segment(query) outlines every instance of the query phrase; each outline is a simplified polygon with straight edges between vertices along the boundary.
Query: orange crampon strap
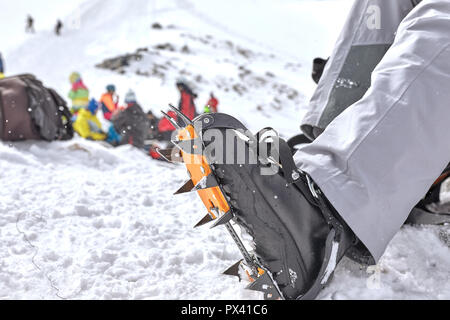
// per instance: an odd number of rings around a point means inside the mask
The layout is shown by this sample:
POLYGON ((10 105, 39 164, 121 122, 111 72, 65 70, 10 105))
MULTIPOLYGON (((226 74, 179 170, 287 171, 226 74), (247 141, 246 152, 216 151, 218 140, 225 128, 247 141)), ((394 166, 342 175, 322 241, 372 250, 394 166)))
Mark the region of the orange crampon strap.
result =
MULTIPOLYGON (((218 219, 218 213, 226 213, 230 211, 230 208, 219 186, 210 188, 197 191, 201 199, 208 211, 212 219, 218 219)), ((209 176, 212 172, 206 158, 203 154, 189 154, 181 150, 182 157, 189 173, 194 186, 199 184, 203 179, 209 176)), ((190 125, 185 128, 181 129, 178 134, 178 139, 181 141, 186 141, 198 138, 198 136, 193 126, 190 125)))

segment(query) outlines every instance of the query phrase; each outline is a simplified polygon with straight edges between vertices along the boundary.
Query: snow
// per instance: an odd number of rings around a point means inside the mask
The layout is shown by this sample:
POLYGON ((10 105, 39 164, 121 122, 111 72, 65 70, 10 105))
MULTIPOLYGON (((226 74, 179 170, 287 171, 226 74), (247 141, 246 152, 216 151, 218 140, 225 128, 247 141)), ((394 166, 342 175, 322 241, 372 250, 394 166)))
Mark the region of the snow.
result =
MULTIPOLYGON (((0 19, 8 22, 8 29, 0 29, 0 37, 8 74, 31 72, 65 96, 69 90, 68 77, 73 70, 80 71, 93 96, 98 98, 108 83, 115 83, 122 98, 131 87, 146 110, 157 112, 179 99, 173 82, 185 70, 184 76, 196 84, 199 96, 197 106, 200 111, 211 90, 220 98, 220 110, 235 115, 254 131, 271 125, 284 136, 297 133, 302 114, 315 87, 309 76, 313 57, 329 55, 352 1, 348 0, 261 0, 234 0, 225 1, 188 0, 99 0, 43 1, 17 0, 2 3, 0 19), (104 60, 135 52, 144 47, 141 60, 134 61, 120 72, 96 68, 104 60), (35 17, 37 33, 33 35, 24 34, 24 23, 27 13, 35 17), (60 17, 66 26, 60 39, 53 36, 52 27, 60 17), (137 75, 154 68, 161 72, 153 76, 137 75), (155 48, 168 42, 175 51, 155 48), (163 30, 151 29, 153 22, 161 23, 163 30), (298 95, 289 98, 288 90, 296 90, 298 95), (233 86, 247 88, 242 92, 234 91, 233 86), (187 44, 190 53, 181 50, 187 44)), ((192 228, 206 213, 196 195, 171 196, 187 178, 184 167, 154 161, 140 151, 127 146, 111 149, 96 143, 77 138, 68 142, 40 142, 0 143, 0 299, 261 299, 260 294, 244 290, 245 284, 219 274, 242 257, 224 229, 192 228)), ((367 269, 345 259, 339 266, 329 287, 320 294, 319 299, 450 299, 449 249, 439 237, 442 227, 405 227, 396 236, 378 266, 367 269)))
POLYGON ((187 196, 176 199, 171 196, 174 187, 182 183, 186 173, 184 168, 154 161, 143 153, 128 146, 112 150, 92 142, 77 139, 69 142, 45 143, 21 143, 11 147, 5 144, 0 145, 0 178, 4 192, 0 196, 0 299, 71 299, 163 299, 214 298, 219 297, 256 298, 233 279, 218 276, 218 272, 240 259, 225 230, 192 229, 204 210, 194 196, 187 196))

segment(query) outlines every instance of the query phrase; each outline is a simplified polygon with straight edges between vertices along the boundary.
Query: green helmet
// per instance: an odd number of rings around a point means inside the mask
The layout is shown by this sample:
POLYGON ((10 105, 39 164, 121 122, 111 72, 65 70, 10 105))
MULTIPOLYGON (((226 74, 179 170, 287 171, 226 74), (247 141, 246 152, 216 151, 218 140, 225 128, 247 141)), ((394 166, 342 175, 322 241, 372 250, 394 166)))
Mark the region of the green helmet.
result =
POLYGON ((81 79, 81 77, 80 73, 76 72, 72 72, 70 76, 69 75, 69 79, 72 84, 76 82, 81 79))

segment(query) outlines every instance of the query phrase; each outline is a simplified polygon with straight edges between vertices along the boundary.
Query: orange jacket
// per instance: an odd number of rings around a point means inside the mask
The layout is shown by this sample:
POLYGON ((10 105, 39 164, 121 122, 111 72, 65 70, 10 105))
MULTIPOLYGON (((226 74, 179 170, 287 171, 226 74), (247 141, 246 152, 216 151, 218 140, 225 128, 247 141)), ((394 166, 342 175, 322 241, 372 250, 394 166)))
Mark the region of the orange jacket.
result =
POLYGON ((100 103, 102 103, 103 110, 104 112, 106 111, 110 111, 108 112, 113 113, 117 108, 117 104, 118 103, 114 102, 113 95, 110 93, 106 93, 104 94, 103 94, 100 100, 100 103), (106 108, 107 110, 104 109, 106 108))

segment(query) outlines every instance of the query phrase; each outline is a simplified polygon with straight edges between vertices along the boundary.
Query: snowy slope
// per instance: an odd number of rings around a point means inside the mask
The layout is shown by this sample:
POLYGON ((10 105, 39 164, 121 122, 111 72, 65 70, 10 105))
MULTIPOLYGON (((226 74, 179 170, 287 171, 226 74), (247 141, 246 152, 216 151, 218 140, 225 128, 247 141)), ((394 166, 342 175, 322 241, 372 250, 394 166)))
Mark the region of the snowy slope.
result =
MULTIPOLYGON (((103 299, 257 299, 261 295, 243 290, 245 284, 219 274, 241 257, 225 230, 191 229, 206 212, 195 195, 176 197, 170 195, 187 179, 184 167, 155 162, 140 152, 128 146, 112 149, 77 138, 69 142, 0 144, 0 299, 103 299)), ((37 1, 15 0, 1 6, 0 19, 11 21, 11 30, 0 30, 8 74, 32 72, 64 95, 69 89, 68 76, 74 69, 81 72, 93 95, 98 97, 107 83, 115 83, 122 97, 129 88, 133 88, 143 106, 156 112, 179 99, 173 83, 182 70, 186 71, 184 76, 195 83, 199 94, 198 108, 204 104, 210 91, 214 90, 221 101, 220 109, 239 117, 254 131, 270 124, 286 136, 297 132, 302 112, 314 88, 310 75, 311 60, 316 56, 327 56, 331 50, 352 0, 231 0, 227 1, 187 0, 105 0, 37 1), (142 59, 133 62, 121 72, 94 67, 106 60, 142 49, 142 59), (37 34, 23 35, 23 21, 28 12, 36 17, 37 34), (61 38, 53 37, 52 26, 60 16, 68 27, 61 38), (293 99, 278 92, 280 87, 298 91, 293 99), (150 72, 160 65, 169 66, 157 75, 150 72), (158 21, 165 27, 159 31, 149 26, 158 21), (160 44, 170 44, 175 50, 156 49, 160 44), (232 89, 235 85, 246 88, 242 94, 232 89), (190 53, 182 52, 185 45, 190 53)), ((319 296, 323 299, 450 299, 449 248, 438 238, 443 228, 425 227, 406 227, 397 235, 377 268, 367 270, 347 260, 340 265, 330 286, 319 296)))
MULTIPOLYGON (((177 103, 178 95, 173 83, 180 73, 174 72, 167 78, 173 82, 163 82, 155 78, 145 79, 128 74, 124 76, 101 70, 93 67, 105 59, 132 52, 139 48, 146 48, 171 41, 179 47, 196 43, 191 39, 212 35, 216 42, 228 42, 260 55, 273 56, 272 60, 244 61, 240 65, 255 64, 256 72, 264 75, 267 71, 283 77, 279 82, 299 91, 300 99, 288 103, 287 110, 281 113, 271 109, 256 113, 259 118, 247 124, 255 130, 268 125, 275 126, 280 123, 279 130, 287 135, 297 132, 301 116, 300 108, 305 107, 315 85, 310 76, 312 59, 318 55, 328 56, 339 30, 334 26, 342 24, 351 1, 347 0, 333 1, 258 1, 258 15, 253 14, 256 2, 251 0, 222 2, 199 0, 195 1, 179 0, 159 1, 137 0, 130 1, 116 0, 105 1, 101 0, 85 1, 77 0, 81 5, 65 16, 64 23, 68 26, 63 31, 64 36, 60 38, 53 36, 51 27, 40 30, 33 36, 27 35, 21 45, 8 47, 4 50, 8 74, 32 72, 63 94, 69 90, 68 76, 74 69, 82 73, 85 82, 95 97, 99 97, 108 83, 115 83, 122 98, 130 87, 135 90, 141 104, 146 108, 157 112, 166 107, 168 102, 177 103), (157 20, 164 26, 175 26, 176 30, 154 30, 149 27, 157 20), (241 10, 234 10, 238 5, 241 10), (335 14, 344 11, 342 15, 335 14)), ((268 104, 278 95, 268 90, 255 92, 246 99, 227 94, 213 86, 198 84, 199 97, 197 102, 199 111, 207 101, 209 93, 213 89, 219 96, 223 110, 244 119, 250 114, 254 115, 258 105, 268 104)), ((225 55, 204 48, 203 56, 209 56, 207 62, 198 57, 192 71, 194 75, 201 74, 205 79, 224 78, 229 64, 224 59, 225 55)), ((2 37, 18 39, 18 35, 5 32, 2 37)), ((29 7, 39 7, 30 2, 29 7)), ((40 22, 36 15, 36 24, 40 22)))

